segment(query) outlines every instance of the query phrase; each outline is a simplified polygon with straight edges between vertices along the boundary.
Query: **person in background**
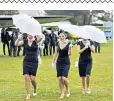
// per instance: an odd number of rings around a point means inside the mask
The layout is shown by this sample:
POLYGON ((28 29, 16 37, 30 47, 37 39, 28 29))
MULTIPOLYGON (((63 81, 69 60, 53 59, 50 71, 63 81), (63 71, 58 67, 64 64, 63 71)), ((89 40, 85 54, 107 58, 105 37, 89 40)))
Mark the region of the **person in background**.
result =
POLYGON ((10 45, 10 56, 12 56, 16 57, 17 55, 17 46, 15 46, 15 41, 17 40, 18 36, 19 35, 15 33, 16 31, 17 30, 13 30, 11 35, 10 38, 11 36, 10 45))
POLYGON ((6 44, 7 45, 9 57, 10 55, 9 43, 10 39, 11 39, 9 34, 8 31, 4 30, 6 29, 4 27, 1 32, 1 41, 3 44, 3 51, 4 55, 6 55, 5 48, 6 44))
POLYGON ((53 55, 55 51, 55 45, 57 41, 57 37, 53 30, 52 29, 50 35, 49 33, 50 41, 50 47, 49 45, 50 53, 50 57, 52 54, 52 48, 53 50, 53 55))
POLYGON ((53 56, 53 59, 52 64, 55 64, 56 62, 57 79, 58 78, 60 90, 60 98, 63 98, 64 96, 64 85, 66 88, 66 97, 69 97, 70 96, 70 92, 69 83, 67 77, 68 79, 68 75, 70 67, 70 60, 69 56, 71 55, 71 48, 70 43, 67 39, 66 41, 66 34, 64 32, 60 32, 62 33, 59 33, 59 39, 60 39, 57 43, 55 48, 55 52, 53 56), (57 62, 56 60, 57 58, 57 62))
POLYGON ((42 39, 38 44, 38 59, 39 63, 37 64, 41 64, 42 62, 41 58, 42 54, 42 50, 44 49, 44 44, 45 36, 46 35, 42 34, 42 39))
MULTIPOLYGON (((17 49, 17 56, 19 56, 20 55, 21 47, 22 46, 18 46, 17 49)), ((17 27, 15 34, 16 32, 17 37, 19 34, 22 34, 18 28, 17 27)))
POLYGON ((42 39, 42 34, 37 36, 36 40, 33 35, 27 34, 27 37, 24 41, 21 34, 20 36, 19 36, 15 43, 16 46, 19 46, 24 45, 25 49, 25 54, 23 62, 23 73, 25 81, 26 93, 27 91, 26 99, 30 99, 30 80, 31 82, 34 90, 33 91, 33 96, 36 96, 37 94, 37 89, 36 76, 38 65, 38 47, 37 43, 39 43, 42 39))
POLYGON ((93 42, 87 39, 83 39, 83 40, 78 42, 77 45, 78 53, 80 54, 79 59, 78 68, 79 66, 79 74, 82 80, 82 89, 83 93, 91 93, 90 88, 90 76, 92 68, 92 59, 91 52, 95 52, 95 48, 93 42))
POLYGON ((44 45, 43 54, 44 56, 48 56, 48 51, 50 40, 50 38, 48 32, 44 31, 43 30, 43 34, 45 35, 44 45))
POLYGON ((96 53, 100 53, 100 43, 99 42, 95 42, 95 51, 96 53))

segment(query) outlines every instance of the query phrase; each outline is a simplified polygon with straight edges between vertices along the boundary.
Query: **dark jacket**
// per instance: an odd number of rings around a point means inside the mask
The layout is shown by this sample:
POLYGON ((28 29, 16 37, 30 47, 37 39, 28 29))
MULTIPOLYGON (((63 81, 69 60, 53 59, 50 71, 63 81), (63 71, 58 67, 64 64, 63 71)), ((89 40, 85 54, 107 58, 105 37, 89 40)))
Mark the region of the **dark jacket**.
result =
POLYGON ((8 43, 6 42, 10 41, 11 38, 8 32, 6 31, 7 32, 2 32, 1 35, 1 42, 4 43, 8 43))

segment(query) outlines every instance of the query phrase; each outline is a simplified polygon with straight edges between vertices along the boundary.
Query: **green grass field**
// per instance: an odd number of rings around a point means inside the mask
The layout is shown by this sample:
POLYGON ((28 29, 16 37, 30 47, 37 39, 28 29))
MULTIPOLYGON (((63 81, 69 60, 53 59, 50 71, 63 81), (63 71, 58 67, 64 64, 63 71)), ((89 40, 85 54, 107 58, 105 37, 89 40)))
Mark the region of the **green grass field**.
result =
MULTIPOLYGON (((100 54, 96 53, 92 54, 93 56, 93 66, 91 78, 91 83, 90 87, 92 92, 90 95, 86 94, 82 94, 81 89, 81 80, 78 74, 78 69, 74 67, 75 60, 77 59, 77 52, 76 47, 73 47, 71 59, 71 66, 69 74, 69 82, 70 86, 71 96, 72 97, 68 98, 59 99, 59 91, 58 82, 56 76, 56 70, 51 67, 51 65, 52 57, 48 56, 49 57, 42 57, 42 60, 43 62, 41 66, 40 64, 37 74, 38 91, 38 95, 34 98, 35 97, 30 97, 32 98, 28 101, 63 101, 112 101, 113 96, 112 95, 112 85, 113 77, 112 79, 113 71, 112 73, 113 69, 113 41, 111 40, 106 44, 102 44, 101 48, 101 52, 100 54)), ((24 83, 24 79, 22 73, 22 64, 23 58, 22 56, 18 57, 14 57, 4 56, 3 57, 2 46, 0 42, 0 101, 24 101, 25 95, 26 93, 24 83)), ((31 95, 32 93, 32 85, 31 87, 31 95)))

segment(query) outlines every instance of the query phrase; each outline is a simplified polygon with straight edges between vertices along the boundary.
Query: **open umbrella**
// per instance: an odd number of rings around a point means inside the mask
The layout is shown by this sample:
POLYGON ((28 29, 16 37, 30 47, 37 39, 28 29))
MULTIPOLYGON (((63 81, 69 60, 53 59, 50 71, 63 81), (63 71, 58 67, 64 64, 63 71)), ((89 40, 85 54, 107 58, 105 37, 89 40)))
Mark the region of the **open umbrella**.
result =
POLYGON ((20 15, 15 15, 12 17, 13 21, 13 23, 16 27, 20 29, 20 32, 29 34, 34 36, 42 33, 41 28, 41 26, 39 22, 32 17, 29 16, 25 14, 18 14, 20 15))
POLYGON ((92 40, 100 43, 107 43, 106 37, 103 31, 98 28, 94 26, 87 25, 85 26, 80 26, 85 29, 91 37, 92 40))
POLYGON ((87 39, 91 39, 91 38, 87 31, 80 27, 75 25, 66 24, 65 24, 58 25, 59 28, 63 30, 73 34, 79 37, 86 38, 87 39))

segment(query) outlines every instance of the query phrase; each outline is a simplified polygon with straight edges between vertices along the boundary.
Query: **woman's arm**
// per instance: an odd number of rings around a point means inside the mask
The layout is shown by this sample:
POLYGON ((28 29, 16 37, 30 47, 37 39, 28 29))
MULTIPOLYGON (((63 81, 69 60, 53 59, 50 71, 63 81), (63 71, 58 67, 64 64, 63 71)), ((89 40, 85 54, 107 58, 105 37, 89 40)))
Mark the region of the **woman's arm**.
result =
POLYGON ((15 42, 15 46, 22 46, 24 43, 23 39, 21 42, 18 38, 15 42))
POLYGON ((37 43, 41 41, 43 37, 43 35, 41 34, 37 36, 37 43))
POLYGON ((77 49, 79 54, 83 53, 88 47, 86 46, 82 49, 80 49, 80 45, 77 45, 77 49))
POLYGON ((95 48, 94 45, 90 45, 92 46, 89 46, 91 51, 94 53, 95 52, 95 48))
POLYGON ((68 51, 68 55, 71 56, 71 50, 72 52, 71 46, 68 51))
POLYGON ((55 53, 54 53, 52 62, 56 62, 55 61, 58 55, 57 49, 57 45, 55 48, 55 53))
POLYGON ((69 45, 68 55, 71 56, 72 48, 72 44, 69 45))
POLYGON ((18 38, 15 42, 15 46, 20 46, 24 44, 23 37, 23 35, 21 33, 18 37, 18 38))
POLYGON ((21 34, 17 36, 19 37, 18 38, 15 42, 15 46, 22 46, 24 43, 23 39, 23 35, 21 34))

